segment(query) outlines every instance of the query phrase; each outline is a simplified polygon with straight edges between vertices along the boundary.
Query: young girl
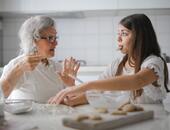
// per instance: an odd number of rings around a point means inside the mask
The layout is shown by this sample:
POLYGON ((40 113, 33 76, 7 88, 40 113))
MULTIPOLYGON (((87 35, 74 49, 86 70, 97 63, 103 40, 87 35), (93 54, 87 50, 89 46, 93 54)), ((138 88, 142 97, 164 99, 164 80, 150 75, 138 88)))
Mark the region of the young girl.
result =
POLYGON ((161 53, 159 45, 157 40, 156 35, 151 22, 147 16, 143 14, 136 14, 125 17, 121 20, 118 27, 118 40, 117 38, 119 50, 124 54, 124 57, 113 61, 111 65, 103 75, 101 80, 94 81, 82 84, 77 87, 73 87, 67 88, 61 91, 54 97, 49 100, 49 103, 61 103, 67 97, 71 97, 79 93, 86 92, 84 91, 95 89, 95 90, 110 91, 120 90, 121 91, 131 91, 133 96, 132 100, 137 103, 160 103, 165 97, 167 92, 169 92, 167 85, 168 83, 168 73, 167 66, 165 60, 161 57, 161 53))

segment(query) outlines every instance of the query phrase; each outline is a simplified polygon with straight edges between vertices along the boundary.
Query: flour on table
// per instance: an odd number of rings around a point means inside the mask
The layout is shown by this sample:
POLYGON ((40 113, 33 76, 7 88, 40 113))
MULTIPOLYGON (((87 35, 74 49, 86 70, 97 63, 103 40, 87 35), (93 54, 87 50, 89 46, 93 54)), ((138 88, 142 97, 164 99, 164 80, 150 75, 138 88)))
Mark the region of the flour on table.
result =
POLYGON ((47 112, 49 114, 71 114, 76 112, 76 110, 72 107, 64 105, 58 104, 60 105, 52 104, 36 104, 35 107, 36 110, 41 112, 46 113, 47 112))

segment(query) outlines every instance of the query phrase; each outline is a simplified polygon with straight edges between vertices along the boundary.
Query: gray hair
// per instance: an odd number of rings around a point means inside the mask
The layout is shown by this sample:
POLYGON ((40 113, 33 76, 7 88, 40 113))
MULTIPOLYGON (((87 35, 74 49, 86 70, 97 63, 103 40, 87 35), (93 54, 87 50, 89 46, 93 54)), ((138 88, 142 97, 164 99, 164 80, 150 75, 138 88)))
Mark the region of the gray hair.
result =
POLYGON ((36 40, 40 37, 40 32, 44 29, 46 28, 55 26, 55 21, 51 18, 47 16, 33 16, 35 17, 31 17, 24 22, 21 27, 19 31, 19 37, 21 42, 20 43, 20 54, 29 54, 33 52, 36 46, 34 42, 36 40))

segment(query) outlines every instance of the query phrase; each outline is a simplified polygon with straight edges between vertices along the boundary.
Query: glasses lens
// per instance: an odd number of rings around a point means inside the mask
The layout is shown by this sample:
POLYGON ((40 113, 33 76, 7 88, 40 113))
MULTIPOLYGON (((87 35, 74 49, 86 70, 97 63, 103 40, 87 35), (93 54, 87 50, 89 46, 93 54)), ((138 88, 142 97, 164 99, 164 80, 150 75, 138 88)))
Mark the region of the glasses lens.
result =
POLYGON ((57 38, 56 36, 51 36, 47 37, 49 42, 55 42, 57 38))
POLYGON ((49 42, 51 43, 56 42, 56 40, 59 38, 56 36, 49 36, 45 37, 41 37, 41 39, 45 39, 49 42))

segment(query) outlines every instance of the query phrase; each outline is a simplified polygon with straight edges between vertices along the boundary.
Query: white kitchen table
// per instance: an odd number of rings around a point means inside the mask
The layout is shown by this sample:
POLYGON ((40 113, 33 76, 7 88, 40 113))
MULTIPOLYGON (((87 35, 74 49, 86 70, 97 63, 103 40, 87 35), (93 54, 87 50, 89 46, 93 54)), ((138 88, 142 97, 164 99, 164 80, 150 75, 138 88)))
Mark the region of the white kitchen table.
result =
MULTIPOLYGON (((5 113, 5 118, 8 124, 6 127, 2 128, 0 128, 0 130, 74 130, 71 128, 69 128, 62 125, 62 118, 66 116, 66 114, 62 115, 64 114, 49 113, 40 111, 35 108, 32 108, 34 109, 30 112, 23 114, 18 115, 14 115, 7 113, 5 113)), ((124 126, 114 129, 115 130, 138 130, 136 129, 143 130, 170 130, 170 114, 164 110, 163 106, 160 104, 153 104, 151 105, 141 105, 143 106, 145 110, 154 110, 154 119, 148 120, 134 124, 124 126)), ((94 110, 91 106, 87 105, 83 105, 75 108, 75 112, 86 113, 91 112, 94 110)))

